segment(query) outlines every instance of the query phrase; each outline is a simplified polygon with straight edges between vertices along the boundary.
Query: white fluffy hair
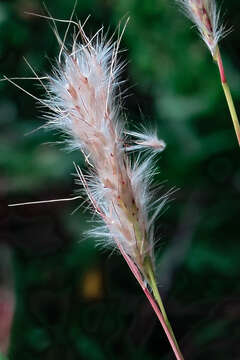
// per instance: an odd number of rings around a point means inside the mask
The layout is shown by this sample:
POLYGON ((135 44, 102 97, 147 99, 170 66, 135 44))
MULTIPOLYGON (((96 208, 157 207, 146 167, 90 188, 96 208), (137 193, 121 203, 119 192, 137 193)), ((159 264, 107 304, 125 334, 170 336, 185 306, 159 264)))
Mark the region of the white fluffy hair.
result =
MULTIPOLYGON (((71 50, 67 49, 63 46, 52 76, 48 77, 46 100, 41 102, 47 105, 50 111, 44 116, 48 118, 47 127, 57 129, 67 135, 68 146, 72 149, 78 149, 82 151, 91 170, 90 175, 83 175, 80 167, 76 165, 76 170, 78 177, 86 192, 93 210, 99 217, 101 224, 89 233, 101 239, 101 244, 113 246, 125 252, 134 262, 143 276, 147 281, 147 275, 145 269, 146 262, 154 268, 154 255, 153 251, 154 241, 153 221, 167 200, 167 196, 153 201, 154 194, 149 191, 152 173, 151 162, 151 156, 140 161, 139 157, 134 165, 127 155, 126 148, 124 144, 126 136, 121 113, 119 85, 119 74, 123 66, 117 59, 120 39, 114 42, 106 40, 101 30, 90 39, 86 35, 79 23, 71 50), (82 43, 77 42, 81 35, 82 43)), ((155 134, 140 134, 135 132, 130 134, 139 139, 136 145, 130 146, 131 150, 144 148, 148 146, 158 152, 163 150, 165 143, 158 140, 155 134)))
POLYGON ((216 49, 219 41, 222 38, 226 35, 228 31, 225 31, 224 26, 220 22, 220 12, 217 8, 216 1, 214 0, 175 0, 181 4, 186 14, 193 22, 197 27, 200 33, 202 38, 208 47, 211 52, 212 56, 214 57, 216 53, 216 49))

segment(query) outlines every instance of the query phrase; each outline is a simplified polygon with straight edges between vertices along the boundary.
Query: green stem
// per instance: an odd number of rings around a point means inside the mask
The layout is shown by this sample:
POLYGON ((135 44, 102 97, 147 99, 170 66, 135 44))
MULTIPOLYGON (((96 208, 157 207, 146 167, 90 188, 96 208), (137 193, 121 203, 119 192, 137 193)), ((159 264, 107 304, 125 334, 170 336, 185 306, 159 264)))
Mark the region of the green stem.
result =
POLYGON ((162 314, 167 327, 174 341, 176 347, 182 359, 184 359, 179 347, 172 328, 167 316, 161 297, 158 289, 155 276, 153 271, 152 264, 148 261, 146 265, 147 272, 149 277, 149 282, 152 289, 153 294, 156 301, 159 307, 162 314))
POLYGON ((217 47, 216 51, 216 55, 214 56, 214 60, 217 62, 219 70, 222 85, 223 89, 226 99, 231 116, 233 123, 239 146, 240 146, 240 127, 239 122, 234 103, 232 97, 230 89, 228 85, 224 70, 224 69, 220 52, 219 48, 217 47))
POLYGON ((232 96, 228 85, 227 82, 223 83, 222 84, 222 85, 227 102, 232 119, 235 131, 238 141, 239 147, 240 145, 240 128, 238 119, 232 97, 232 96))

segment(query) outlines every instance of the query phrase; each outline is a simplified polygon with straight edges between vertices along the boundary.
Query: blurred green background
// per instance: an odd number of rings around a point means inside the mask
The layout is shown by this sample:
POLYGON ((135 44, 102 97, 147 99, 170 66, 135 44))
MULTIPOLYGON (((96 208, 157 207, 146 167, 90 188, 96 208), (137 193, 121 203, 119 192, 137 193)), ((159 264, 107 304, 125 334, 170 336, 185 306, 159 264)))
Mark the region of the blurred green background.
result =
MULTIPOLYGON (((128 95, 124 101, 130 128, 140 124, 156 127, 160 138, 166 140, 167 148, 156 161, 160 174, 155 180, 160 185, 164 182, 164 192, 174 187, 178 189, 168 207, 156 223, 157 235, 160 240, 157 250, 159 283, 169 317, 186 360, 207 359, 239 360, 240 314, 239 237, 240 153, 219 80, 217 69, 208 51, 189 21, 180 13, 173 0, 78 0, 75 17, 83 21, 91 13, 85 30, 93 35, 102 25, 112 33, 123 17, 131 16, 122 41, 122 49, 128 49, 120 55, 128 63, 121 78, 127 79, 128 95)), ((16 307, 9 353, 9 360, 56 359, 71 359, 97 360, 112 359, 165 360, 174 358, 162 330, 145 298, 123 260, 117 254, 97 249, 92 239, 86 239, 84 232, 94 226, 89 213, 81 209, 73 213, 79 202, 60 203, 10 208, 6 205, 11 203, 69 197, 77 188, 72 175, 74 171, 73 160, 84 167, 81 155, 77 152, 67 153, 55 142, 60 140, 59 135, 42 130, 31 132, 44 123, 43 111, 34 100, 6 81, 0 83, 0 206, 1 242, 12 250, 13 274, 6 272, 4 282, 15 283, 16 307)), ((33 76, 22 57, 27 59, 38 74, 50 73, 59 49, 58 44, 48 21, 25 12, 44 13, 42 1, 33 0, 0 1, 0 74, 12 77, 33 76)), ((238 112, 240 113, 240 58, 239 25, 240 3, 235 0, 228 0, 223 3, 224 21, 234 29, 221 43, 224 64, 238 112)), ((46 0, 46 6, 55 18, 69 19, 75 2, 68 0, 46 0)), ((36 82, 19 80, 19 84, 37 97, 45 93, 36 82)), ((59 32, 63 36, 67 25, 58 23, 59 32)))

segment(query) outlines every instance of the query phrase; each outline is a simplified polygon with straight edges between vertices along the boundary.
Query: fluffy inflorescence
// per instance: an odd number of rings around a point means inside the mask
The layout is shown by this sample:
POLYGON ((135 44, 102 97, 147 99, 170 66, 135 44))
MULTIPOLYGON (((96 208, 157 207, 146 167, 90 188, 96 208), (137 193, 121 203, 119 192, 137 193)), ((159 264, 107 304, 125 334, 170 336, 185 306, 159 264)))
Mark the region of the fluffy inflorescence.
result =
MULTIPOLYGON (((87 193, 95 212, 100 215, 103 222, 98 228, 93 229, 91 233, 103 239, 102 243, 116 246, 134 261, 140 271, 146 277, 145 266, 146 262, 153 264, 153 234, 152 223, 166 199, 159 199, 154 203, 148 189, 151 173, 149 162, 150 158, 142 162, 137 161, 133 166, 126 154, 124 140, 126 136, 121 119, 118 89, 119 85, 118 76, 122 66, 117 61, 117 54, 119 46, 119 40, 114 43, 106 42, 101 34, 96 35, 92 39, 88 39, 81 28, 83 43, 78 45, 75 40, 71 51, 65 51, 63 59, 55 69, 54 75, 49 78, 47 99, 50 111, 48 126, 59 129, 68 135, 69 146, 74 149, 80 149, 91 167, 91 175, 83 176, 80 167, 76 167, 77 173, 87 193), (156 210, 152 210, 155 205, 156 210)), ((158 151, 166 145, 161 141, 159 142, 156 136, 144 135, 140 139, 144 147, 149 146, 158 151)))
POLYGON ((217 45, 219 41, 225 34, 224 26, 219 24, 219 20, 220 14, 217 8, 215 0, 175 0, 182 5, 188 17, 196 24, 201 35, 210 50, 213 57, 215 57, 217 45))

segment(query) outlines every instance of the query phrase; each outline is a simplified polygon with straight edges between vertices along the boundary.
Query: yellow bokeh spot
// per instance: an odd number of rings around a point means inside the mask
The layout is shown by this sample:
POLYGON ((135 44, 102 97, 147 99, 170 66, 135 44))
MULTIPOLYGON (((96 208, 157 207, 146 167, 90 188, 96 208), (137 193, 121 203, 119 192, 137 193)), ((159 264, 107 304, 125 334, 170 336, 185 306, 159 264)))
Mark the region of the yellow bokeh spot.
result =
POLYGON ((96 268, 94 268, 85 273, 83 280, 82 294, 85 299, 95 300, 103 297, 103 292, 104 294, 103 287, 103 278, 102 274, 100 270, 96 268))

